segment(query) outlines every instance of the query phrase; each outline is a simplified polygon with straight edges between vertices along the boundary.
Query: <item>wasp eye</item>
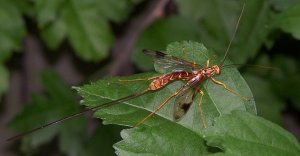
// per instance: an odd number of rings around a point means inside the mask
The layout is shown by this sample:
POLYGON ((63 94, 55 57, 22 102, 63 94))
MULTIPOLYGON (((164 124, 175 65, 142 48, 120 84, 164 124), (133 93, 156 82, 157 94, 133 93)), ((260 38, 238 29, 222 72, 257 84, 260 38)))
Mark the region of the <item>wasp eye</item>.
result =
POLYGON ((220 74, 221 70, 220 72, 220 67, 218 65, 214 65, 213 68, 216 74, 220 74))

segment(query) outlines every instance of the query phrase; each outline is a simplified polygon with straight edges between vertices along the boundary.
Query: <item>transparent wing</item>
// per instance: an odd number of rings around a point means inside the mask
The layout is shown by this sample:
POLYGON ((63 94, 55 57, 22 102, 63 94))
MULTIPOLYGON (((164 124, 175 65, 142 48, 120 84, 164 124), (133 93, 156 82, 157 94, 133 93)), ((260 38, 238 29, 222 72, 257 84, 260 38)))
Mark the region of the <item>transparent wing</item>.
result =
POLYGON ((201 66, 193 63, 186 60, 175 57, 164 53, 159 51, 156 51, 145 49, 143 52, 154 59, 154 66, 156 71, 163 73, 171 72, 175 70, 181 70, 190 71, 201 68, 201 66))
POLYGON ((174 121, 178 121, 187 113, 189 109, 192 104, 197 92, 196 87, 198 84, 196 79, 194 82, 193 82, 184 90, 178 95, 177 95, 174 103, 173 116, 174 121))

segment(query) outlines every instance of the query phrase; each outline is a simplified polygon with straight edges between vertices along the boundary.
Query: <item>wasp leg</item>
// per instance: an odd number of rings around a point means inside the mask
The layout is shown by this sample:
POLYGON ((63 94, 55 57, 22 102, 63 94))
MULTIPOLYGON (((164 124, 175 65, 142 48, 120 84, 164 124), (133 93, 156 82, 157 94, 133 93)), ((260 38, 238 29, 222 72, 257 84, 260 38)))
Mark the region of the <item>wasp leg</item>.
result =
POLYGON ((147 116, 135 125, 135 127, 136 127, 144 123, 145 121, 156 113, 162 108, 174 97, 187 86, 190 84, 190 81, 188 82, 184 85, 182 86, 178 89, 170 96, 157 107, 156 107, 154 111, 152 112, 147 116))
POLYGON ((227 85, 211 77, 210 79, 216 84, 219 85, 223 86, 225 89, 234 94, 238 96, 242 99, 248 101, 249 101, 249 98, 242 95, 231 89, 226 86, 227 85))
POLYGON ((209 67, 210 62, 209 58, 206 63, 206 67, 209 67))
POLYGON ((156 76, 145 78, 130 79, 126 80, 120 79, 117 81, 124 82, 129 82, 140 81, 144 81, 142 80, 147 81, 159 78, 161 75, 156 75, 156 76))
POLYGON ((200 100, 198 104, 198 108, 199 108, 200 115, 203 125, 204 128, 207 128, 206 121, 205 121, 203 112, 201 107, 202 103, 203 95, 204 97, 204 92, 199 88, 197 88, 197 90, 201 95, 200 96, 200 100))

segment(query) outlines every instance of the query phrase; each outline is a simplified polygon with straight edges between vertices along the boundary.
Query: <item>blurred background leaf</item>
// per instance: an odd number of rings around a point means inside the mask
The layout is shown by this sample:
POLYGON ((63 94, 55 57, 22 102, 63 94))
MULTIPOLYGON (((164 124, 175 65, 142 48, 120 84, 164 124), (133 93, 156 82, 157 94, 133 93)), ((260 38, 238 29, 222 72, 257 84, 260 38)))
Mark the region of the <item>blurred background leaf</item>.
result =
MULTIPOLYGON (((201 41, 207 46, 215 50, 220 54, 224 54, 225 51, 234 31, 237 20, 243 4, 238 1, 229 1, 213 0, 208 2, 204 0, 200 1, 189 0, 187 1, 178 1, 179 5, 179 9, 180 13, 190 18, 192 17, 199 22, 199 26, 201 34, 201 41)), ((253 58, 263 44, 269 32, 268 23, 270 19, 270 10, 268 1, 252 0, 247 2, 241 22, 239 32, 236 37, 233 44, 229 58, 230 57, 235 63, 245 63, 248 59, 253 58)))
POLYGON ((0 57, 0 62, 4 62, 5 61, 11 56, 13 51, 17 51, 21 49, 21 40, 24 36, 26 31, 24 25, 23 18, 22 20, 22 15, 18 7, 18 5, 16 5, 16 1, 9 1, 1 0, 0 3, 0 22, 2 23, 0 27, 0 52, 1 50, 0 57))
MULTIPOLYGON (((41 80, 45 90, 44 94, 37 94, 33 95, 33 100, 31 105, 27 107, 7 125, 12 128, 21 132, 24 131, 29 130, 34 127, 37 127, 65 116, 73 113, 79 111, 79 107, 78 103, 75 99, 75 95, 65 83, 61 80, 57 74, 52 71, 46 70, 41 74, 41 80)), ((82 138, 85 127, 85 122, 84 118, 80 117, 73 120, 62 125, 58 126, 53 126, 37 132, 32 134, 33 135, 26 136, 26 143, 30 143, 31 147, 36 148, 40 145, 52 139, 56 136, 60 134, 59 143, 59 148, 65 153, 69 155, 77 155, 82 149, 82 138)), ((31 150, 30 148, 25 150, 31 150)))
POLYGON ((24 36, 26 31, 24 25, 23 18, 22 20, 22 15, 15 1, 9 1, 1 0, 0 3, 0 23, 2 23, 0 26, 0 76, 1 74, 0 83, 0 97, 2 97, 2 94, 8 89, 9 77, 9 73, 5 66, 3 64, 11 57, 13 52, 15 51, 19 51, 21 48, 21 40, 24 36))
POLYGON ((155 22, 142 33, 137 43, 136 44, 132 57, 133 57, 133 61, 137 64, 137 66, 143 70, 148 70, 152 69, 153 71, 153 64, 150 58, 141 53, 142 49, 147 49, 164 50, 167 45, 171 42, 185 40, 199 40, 199 28, 197 28, 197 23, 194 21, 186 18, 180 17, 174 16, 176 17, 171 17, 160 20, 155 22), (184 24, 177 24, 179 23, 186 23, 184 24))
POLYGON ((278 26, 279 27, 284 31, 292 34, 294 38, 299 39, 300 39, 300 30, 298 29, 300 26, 300 2, 297 2, 299 3, 293 5, 279 15, 278 14, 277 20, 275 20, 274 25, 278 26))
POLYGON ((270 0, 270 4, 277 10, 279 11, 283 11, 291 6, 292 6, 299 2, 299 0, 284 0, 286 1, 278 0, 270 0))
POLYGON ((37 15, 38 15, 37 19, 39 23, 39 26, 42 30, 45 29, 43 36, 48 46, 56 49, 63 40, 63 39, 67 37, 75 51, 82 59, 87 60, 91 60, 96 61, 102 59, 106 56, 111 45, 113 40, 113 36, 110 28, 105 17, 101 16, 97 10, 101 10, 100 5, 94 0, 89 0, 80 2, 75 0, 76 1, 45 1, 37 1, 36 5, 37 15))
POLYGON ((273 92, 271 84, 265 79, 261 77, 255 75, 249 74, 245 74, 244 77, 245 78, 254 94, 255 99, 258 112, 258 115, 266 118, 276 123, 281 124, 283 123, 282 119, 281 114, 285 108, 284 105, 284 101, 281 99, 273 92))

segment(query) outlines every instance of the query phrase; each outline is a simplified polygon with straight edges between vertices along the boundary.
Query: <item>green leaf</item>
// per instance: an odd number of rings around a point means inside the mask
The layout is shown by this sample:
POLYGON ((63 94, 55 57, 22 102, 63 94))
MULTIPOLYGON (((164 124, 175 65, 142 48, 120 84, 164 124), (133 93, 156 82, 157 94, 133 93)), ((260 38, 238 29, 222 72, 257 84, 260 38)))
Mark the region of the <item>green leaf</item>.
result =
POLYGON ((66 23, 67 23, 68 31, 67 31, 70 42, 72 46, 76 51, 77 55, 79 55, 82 59, 87 60, 91 60, 95 61, 100 60, 107 56, 109 48, 112 44, 113 40, 113 36, 110 28, 106 19, 102 18, 94 8, 89 8, 94 5, 92 0, 88 1, 79 1, 73 0, 75 1, 70 1, 70 4, 66 6, 63 18, 66 23))
POLYGON ((0 29, 0 62, 3 62, 8 59, 11 55, 13 51, 17 51, 21 49, 21 40, 22 38, 25 34, 25 29, 24 24, 21 13, 18 8, 15 1, 11 1, 1 0, 0 3, 0 24, 1 22, 0 29))
POLYGON ((225 115, 220 117, 216 119, 215 125, 205 130, 205 140, 207 141, 207 145, 215 147, 222 149, 222 153, 218 153, 218 155, 266 155, 279 156, 286 155, 293 156, 299 155, 300 151, 300 147, 298 142, 295 137, 285 130, 279 126, 268 121, 260 117, 253 115, 249 113, 240 111, 236 111, 231 114, 225 115))
POLYGON ((273 24, 277 27, 281 28, 284 31, 288 33, 291 33, 296 39, 300 39, 300 29, 299 31, 300 23, 300 3, 297 3, 281 13, 276 19, 273 24))
POLYGON ((124 140, 114 145, 114 147, 117 151, 118 155, 126 156, 143 155, 167 155, 178 156, 187 155, 191 156, 195 155, 208 155, 209 153, 206 148, 205 143, 201 135, 195 133, 186 128, 175 123, 170 122, 166 122, 152 126, 126 130, 123 130, 121 134, 124 140))
MULTIPOLYGON (((46 71, 42 73, 41 80, 47 94, 48 95, 42 95, 34 94, 32 101, 32 105, 27 107, 7 125, 11 128, 20 131, 26 131, 43 125, 50 122, 66 116, 79 111, 79 106, 76 101, 74 94, 69 88, 58 76, 58 75, 51 71, 46 71)), ((42 130, 36 132, 23 138, 25 140, 29 143, 29 146, 33 148, 37 148, 38 146, 50 141, 52 139, 57 135, 59 135, 59 146, 62 151, 71 155, 75 155, 79 153, 82 149, 81 138, 84 132, 85 122, 84 118, 80 117, 64 123, 64 124, 48 127, 42 130)))
POLYGON ((42 35, 45 41, 49 47, 53 49, 58 47, 62 41, 66 38, 68 39, 75 51, 78 56, 87 61, 95 61, 100 60, 107 56, 109 48, 111 47, 113 40, 113 35, 107 19, 105 15, 101 15, 101 7, 96 0, 78 1, 77 0, 63 1, 56 0, 52 1, 47 1, 43 0, 36 3, 37 17, 38 22, 40 27, 42 31, 42 35))
POLYGON ((64 0, 54 0, 50 1, 42 0, 36 0, 35 3, 35 9, 37 13, 37 18, 36 16, 38 23, 39 21, 39 26, 43 28, 44 27, 48 24, 56 20, 59 16, 59 10, 63 5, 66 1, 64 0))
POLYGON ((52 49, 56 49, 67 35, 67 24, 63 20, 60 14, 63 12, 64 6, 65 1, 61 0, 54 0, 50 1, 44 0, 39 0, 35 2, 35 4, 36 16, 39 28, 42 30, 41 33, 42 36, 44 41, 45 41, 47 46, 52 49))
MULTIPOLYGON (((172 100, 156 114, 145 122, 143 126, 125 131, 122 136, 125 140, 115 146, 118 152, 125 155, 136 154, 151 154, 153 149, 158 149, 153 152, 162 155, 172 155, 179 151, 178 155, 185 153, 203 154, 208 152, 202 138, 203 129, 198 107, 199 99, 199 94, 195 99, 189 111, 180 122, 174 122, 172 115, 173 105, 174 99, 172 100), (192 145, 184 152, 185 142, 190 142, 192 145), (173 144, 172 149, 162 148, 164 144, 173 144), (152 137, 149 141, 145 140, 145 136, 152 137), (136 140, 144 140, 142 143, 136 140)), ((105 124, 115 124, 131 126, 135 125, 151 112, 177 89, 184 84, 178 81, 166 86, 162 89, 148 93, 139 97, 127 101, 122 104, 109 107, 96 111, 95 116, 103 119, 105 124)), ((83 101, 85 105, 92 106, 130 95, 145 90, 150 83, 145 81, 127 82, 117 81, 120 79, 132 79, 137 78, 150 77, 157 74, 149 73, 144 73, 126 77, 122 77, 107 78, 88 85, 76 88, 79 93, 84 99, 83 101)), ((215 118, 225 114, 229 114, 234 110, 241 110, 250 112, 254 114, 256 113, 255 105, 253 100, 248 101, 244 100, 208 80, 200 85, 205 94, 202 107, 207 125, 211 126, 215 118)), ((201 43, 183 41, 181 42, 174 42, 167 47, 167 53, 203 65, 208 58, 214 58, 216 55, 209 51, 201 43)), ((215 78, 227 84, 231 88, 242 95, 253 99, 252 95, 249 88, 237 70, 232 68, 228 68, 223 70, 221 75, 215 76, 215 78)), ((211 60, 211 65, 218 61, 219 64, 219 59, 211 60)))
POLYGON ((67 26, 62 18, 63 17, 59 17, 56 21, 49 25, 42 28, 41 26, 41 30, 42 29, 41 33, 42 37, 46 44, 50 49, 54 49, 58 48, 58 47, 63 41, 67 36, 67 26))
POLYGON ((196 22, 190 19, 188 19, 181 17, 176 17, 178 16, 174 17, 170 17, 165 19, 159 20, 154 23, 143 32, 137 42, 133 52, 133 60, 138 66, 140 68, 144 70, 148 70, 153 69, 153 64, 151 63, 151 59, 142 54, 141 51, 142 49, 149 48, 153 49, 160 50, 164 49, 166 47, 168 43, 176 41, 185 40, 199 40, 199 29, 196 22), (179 23, 186 23, 184 24, 177 24, 179 23))

